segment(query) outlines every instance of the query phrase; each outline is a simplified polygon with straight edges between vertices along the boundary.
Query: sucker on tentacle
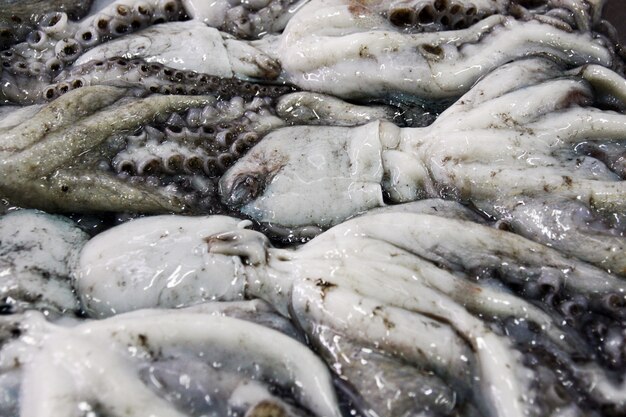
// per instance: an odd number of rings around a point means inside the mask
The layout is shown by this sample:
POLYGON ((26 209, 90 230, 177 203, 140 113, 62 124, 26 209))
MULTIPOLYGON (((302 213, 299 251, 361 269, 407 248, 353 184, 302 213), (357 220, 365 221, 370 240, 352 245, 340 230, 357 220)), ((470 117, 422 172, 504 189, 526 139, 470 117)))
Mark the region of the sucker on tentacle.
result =
POLYGON ((233 78, 226 78, 189 71, 176 70, 157 63, 152 63, 137 58, 129 60, 121 57, 114 57, 104 61, 90 61, 84 65, 74 66, 71 70, 62 72, 54 78, 55 83, 45 88, 43 92, 43 98, 47 100, 53 99, 68 91, 88 85, 109 85, 143 90, 147 93, 196 95, 201 94, 212 94, 225 98, 238 96, 248 100, 256 96, 276 98, 294 91, 294 87, 277 85, 265 85, 233 78))
POLYGON ((73 206, 85 211, 97 210, 107 207, 111 210, 124 211, 133 206, 139 211, 167 210, 180 211, 185 205, 175 193, 159 190, 151 192, 146 188, 121 182, 110 176, 91 175, 80 169, 74 171, 63 169, 81 155, 105 142, 109 137, 133 130, 152 121, 160 113, 170 113, 208 104, 215 99, 210 96, 157 96, 116 103, 126 92, 122 89, 111 87, 98 86, 83 88, 70 92, 44 108, 26 123, 17 126, 5 133, 0 170, 4 173, 0 189, 3 195, 22 205, 42 207, 54 210, 71 210, 73 206))
POLYGON ((27 38, 27 42, 16 45, 4 52, 3 57, 7 59, 14 57, 21 57, 25 59, 34 59, 42 64, 54 58, 59 68, 74 61, 82 51, 92 47, 100 43, 142 28, 152 24, 161 23, 171 20, 177 20, 183 17, 182 10, 177 0, 154 0, 136 1, 118 0, 110 4, 105 8, 78 22, 71 21, 63 10, 56 10, 45 15, 39 25, 39 30, 30 33, 27 38))
POLYGON ((16 43, 23 41, 46 15, 51 12, 57 12, 61 11, 67 14, 73 20, 79 19, 86 15, 90 8, 93 2, 92 0, 5 0, 0 3, 0 50, 4 50, 16 43))
POLYGON ((251 39, 281 32, 291 17, 305 4, 311 0, 265 0, 257 1, 223 0, 208 2, 201 0, 183 0, 183 5, 188 15, 194 19, 243 39, 251 39))
MULTIPOLYGON (((10 50, 5 58, 5 94, 23 102, 34 101, 43 84, 50 85, 64 66, 63 60, 82 66, 90 61, 103 62, 121 56, 129 60, 137 58, 160 63, 175 70, 195 71, 201 74, 291 83, 307 90, 329 93, 344 98, 369 99, 392 97, 410 97, 413 101, 446 100, 458 97, 486 73, 509 61, 531 55, 549 55, 572 66, 593 62, 612 67, 617 65, 613 49, 600 35, 583 30, 575 31, 558 24, 541 22, 536 18, 520 20, 506 14, 509 2, 450 2, 446 0, 435 0, 430 6, 442 13, 475 11, 483 19, 467 28, 433 33, 410 33, 388 21, 384 2, 378 5, 353 5, 347 0, 313 0, 299 8, 287 25, 283 33, 248 42, 235 39, 197 20, 159 24, 99 45, 62 44, 53 60, 32 62, 28 56, 10 50), (184 54, 178 47, 182 42, 186 45, 184 54), (361 75, 355 79, 355 70, 361 75)), ((59 89, 65 90, 86 81, 80 78, 60 81, 59 89)), ((412 7, 398 3, 399 10, 391 14, 397 22, 412 7)), ((129 75, 132 84, 146 78, 132 70, 129 75)), ((32 40, 38 45, 42 38, 36 35, 32 40)), ((574 2, 570 7, 580 10, 574 2)), ((558 10, 549 5, 548 11, 558 10)), ((185 87, 176 84, 172 89, 185 87)))
MULTIPOLYGON (((238 80, 220 80, 206 76, 210 80, 212 93, 204 96, 169 95, 151 95, 142 99, 130 94, 127 88, 87 84, 63 94, 45 106, 34 106, 10 113, 0 131, 4 147, 3 165, 8 174, 0 182, 8 198, 24 205, 52 210, 81 212, 96 211, 152 212, 183 211, 213 213, 223 210, 216 195, 218 179, 230 166, 270 131, 288 124, 311 124, 311 113, 316 115, 315 123, 351 126, 381 117, 391 121, 397 117, 397 110, 388 106, 366 107, 348 103, 325 95, 305 92, 285 94, 291 87, 261 86, 238 80), (143 103, 151 103, 152 108, 146 116, 124 126, 119 125, 116 118, 129 119, 125 112, 134 107, 144 107, 143 103), (33 191, 22 196, 10 197, 10 190, 15 189, 17 183, 23 183, 33 191), (169 103, 188 103, 170 108, 169 103), (84 129, 95 133, 86 138, 84 129)), ((201 79, 205 77, 192 72, 174 71, 168 78, 201 79)))

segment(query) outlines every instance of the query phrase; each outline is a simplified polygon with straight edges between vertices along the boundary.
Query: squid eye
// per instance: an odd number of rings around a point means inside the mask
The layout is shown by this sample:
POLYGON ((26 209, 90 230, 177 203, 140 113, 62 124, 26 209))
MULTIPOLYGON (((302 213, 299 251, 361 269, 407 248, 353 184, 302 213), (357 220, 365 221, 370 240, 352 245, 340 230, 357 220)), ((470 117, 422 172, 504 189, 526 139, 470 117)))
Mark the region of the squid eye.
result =
POLYGON ((258 175, 247 175, 241 176, 235 179, 230 186, 226 186, 223 194, 225 197, 225 204, 232 207, 238 207, 249 203, 262 193, 263 185, 263 181, 258 175))

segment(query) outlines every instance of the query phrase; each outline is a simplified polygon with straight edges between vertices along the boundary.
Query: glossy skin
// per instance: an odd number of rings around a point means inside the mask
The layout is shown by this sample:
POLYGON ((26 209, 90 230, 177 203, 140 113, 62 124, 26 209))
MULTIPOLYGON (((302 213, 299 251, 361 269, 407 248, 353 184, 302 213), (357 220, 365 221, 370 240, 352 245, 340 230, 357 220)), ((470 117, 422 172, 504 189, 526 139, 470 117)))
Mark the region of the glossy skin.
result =
POLYGON ((507 65, 487 76, 439 117, 432 125, 424 128, 400 129, 388 123, 375 123, 357 128, 317 127, 294 127, 274 131, 233 166, 221 179, 220 187, 223 201, 259 221, 295 226, 314 224, 324 227, 339 223, 352 215, 383 204, 383 193, 396 203, 437 196, 469 202, 493 217, 510 223, 516 231, 619 273, 624 271, 624 242, 618 231, 594 230, 593 216, 609 216, 624 210, 624 181, 609 167, 593 157, 575 154, 574 148, 578 143, 605 140, 622 141, 626 130, 626 118, 623 114, 590 107, 592 102, 603 98, 592 91, 591 86, 607 94, 607 101, 624 106, 626 83, 620 76, 601 67, 591 66, 572 71, 565 78, 559 78, 561 69, 548 61, 531 59, 507 65), (535 231, 551 221, 555 213, 529 215, 517 204, 520 200, 555 208, 559 201, 573 203, 562 207, 568 213, 580 206, 591 210, 586 224, 567 219, 568 229, 559 237, 535 231), (607 247, 596 239, 603 234, 606 238, 607 247), (582 237, 574 242, 567 239, 570 234, 582 237))
MULTIPOLYGON (((580 32, 571 30, 577 23, 566 23, 558 18, 542 19, 542 11, 547 13, 551 8, 525 13, 520 21, 508 14, 509 2, 477 2, 475 7, 480 11, 476 16, 477 23, 455 28, 447 27, 440 31, 431 33, 396 25, 387 18, 386 2, 352 2, 339 0, 321 0, 307 4, 290 21, 280 38, 262 40, 254 43, 269 55, 278 58, 283 66, 283 78, 306 90, 328 92, 346 98, 385 97, 403 95, 426 101, 458 97, 472 86, 482 76, 512 60, 537 54, 554 56, 570 65, 593 63, 609 66, 613 64, 610 48, 606 49, 604 40, 587 31, 593 20, 598 19, 597 13, 588 14, 581 1, 570 4, 587 18, 580 17, 582 27, 580 32)), ((400 3, 393 3, 394 8, 411 8, 400 3)), ((436 1, 445 9, 452 2, 436 1)))
MULTIPOLYGON (((179 306, 209 300, 228 300, 257 297, 267 301, 282 314, 295 320, 314 342, 329 348, 326 329, 355 345, 379 350, 393 358, 401 358, 419 369, 431 370, 450 384, 463 396, 474 390, 474 402, 486 415, 500 416, 534 415, 534 392, 528 384, 532 377, 508 339, 495 335, 484 320, 488 317, 503 319, 512 315, 535 323, 542 329, 540 337, 567 356, 580 347, 569 330, 560 328, 558 315, 553 317, 499 286, 485 285, 467 280, 465 272, 483 268, 496 270, 503 280, 539 283, 552 276, 569 292, 588 298, 601 294, 621 293, 625 288, 621 280, 575 259, 563 257, 558 252, 515 235, 471 222, 423 214, 391 212, 364 216, 335 227, 297 249, 277 249, 270 247, 265 235, 245 229, 248 223, 226 217, 189 218, 172 216, 158 216, 134 221, 110 230, 93 239, 83 250, 75 273, 76 287, 88 313, 99 316, 142 308, 179 306), (479 374, 482 384, 472 387, 469 381, 479 374)), ((592 375, 595 380, 607 379, 600 367, 572 365, 577 375, 592 375)), ((602 397, 613 389, 608 385, 593 394, 597 400, 623 407, 623 392, 611 399, 602 397)), ((426 403, 426 409, 436 410, 436 403, 426 403)), ((390 412, 381 405, 378 409, 385 415, 390 412)))
MULTIPOLYGON (((295 409, 266 391, 274 384, 293 390, 293 399, 319 416, 341 417, 329 372, 321 361, 303 344, 277 331, 252 322, 226 316, 247 308, 243 302, 241 307, 228 305, 222 307, 194 308, 182 310, 145 310, 98 321, 66 322, 60 325, 47 322, 42 314, 34 312, 4 318, 0 324, 3 331, 9 333, 12 328, 14 338, 4 338, 0 358, 0 372, 4 375, 17 372, 21 375, 20 417, 40 417, 52 415, 79 416, 86 407, 115 415, 170 417, 187 417, 206 410, 219 413, 219 402, 229 403, 222 416, 236 408, 256 416, 264 406, 290 416, 298 416, 291 410, 295 409), (210 393, 215 397, 199 410, 189 409, 194 403, 176 402, 176 387, 171 398, 156 391, 150 383, 160 378, 161 386, 170 384, 165 373, 168 362, 178 363, 178 382, 186 380, 191 392, 202 379, 192 371, 204 367, 214 378, 210 393), (143 379, 147 369, 151 369, 153 379, 143 379), (279 343, 285 350, 277 350, 274 343, 279 343)), ((268 314, 261 305, 256 311, 259 315, 268 314)))
POLYGON ((238 88, 250 90, 243 96, 229 96, 230 91, 220 91, 218 84, 210 83, 220 93, 208 95, 152 95, 141 98, 127 98, 128 88, 101 86, 87 86, 73 90, 44 106, 30 106, 8 112, 0 125, 1 156, 0 169, 0 194, 16 205, 55 211, 71 211, 78 212, 109 211, 163 213, 170 212, 211 212, 219 209, 219 200, 216 195, 216 182, 221 174, 269 131, 293 123, 328 123, 350 126, 381 118, 391 120, 397 118, 394 109, 387 106, 358 106, 330 97, 312 93, 282 94, 284 88, 278 87, 255 92, 251 83, 241 83, 238 88))
MULTIPOLYGON (((458 97, 483 75, 509 61, 531 55, 551 55, 572 66, 593 63, 609 66, 618 64, 608 39, 590 30, 599 20, 600 3, 554 1, 535 9, 527 9, 513 2, 504 1, 450 2, 443 0, 387 4, 383 2, 352 3, 345 0, 319 0, 276 8, 271 4, 245 4, 291 17, 282 34, 265 36, 255 41, 241 41, 204 24, 223 12, 240 9, 244 6, 217 2, 202 13, 198 7, 187 4, 188 9, 200 13, 198 19, 184 22, 166 22, 181 19, 182 5, 173 0, 162 3, 120 0, 77 24, 68 24, 66 15, 55 18, 53 27, 45 27, 27 44, 18 45, 3 53, 4 79, 3 93, 6 99, 20 103, 33 103, 50 97, 40 96, 47 85, 62 83, 66 91, 75 81, 60 70, 85 65, 90 61, 107 61, 120 56, 160 63, 170 68, 223 77, 252 78, 268 82, 288 82, 306 90, 332 94, 343 98, 362 99, 397 97, 414 101, 439 101, 458 97), (437 22, 419 22, 425 11, 437 22), (69 40, 61 36, 69 31, 75 38, 69 40), (182 43, 187 46, 183 52, 176 46, 182 43), (125 29, 119 31, 118 20, 125 29)), ((112 84, 110 77, 100 77, 88 71, 78 84, 112 84)), ((137 74, 132 71, 117 78, 127 82, 137 82, 137 74)))

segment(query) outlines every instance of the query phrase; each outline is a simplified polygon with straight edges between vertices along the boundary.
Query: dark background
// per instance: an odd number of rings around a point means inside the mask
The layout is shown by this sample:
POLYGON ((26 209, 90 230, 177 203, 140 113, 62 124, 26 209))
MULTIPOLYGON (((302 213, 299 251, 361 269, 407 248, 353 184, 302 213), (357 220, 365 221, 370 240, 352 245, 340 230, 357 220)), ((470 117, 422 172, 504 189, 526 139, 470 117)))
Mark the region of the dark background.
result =
POLYGON ((608 0, 604 12, 605 17, 615 26, 619 34, 622 45, 626 45, 626 0, 608 0))

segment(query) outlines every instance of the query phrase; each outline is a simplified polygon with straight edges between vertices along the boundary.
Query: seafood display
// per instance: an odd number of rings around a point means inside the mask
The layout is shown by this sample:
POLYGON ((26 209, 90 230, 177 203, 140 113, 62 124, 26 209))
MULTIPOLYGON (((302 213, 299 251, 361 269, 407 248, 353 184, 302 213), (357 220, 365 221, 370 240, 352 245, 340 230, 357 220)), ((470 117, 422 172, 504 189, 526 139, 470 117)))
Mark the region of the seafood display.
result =
POLYGON ((0 0, 0 393, 0 416, 233 417, 613 417, 626 415, 626 57, 616 29, 603 18, 605 0, 102 0, 86 1, 0 0))

